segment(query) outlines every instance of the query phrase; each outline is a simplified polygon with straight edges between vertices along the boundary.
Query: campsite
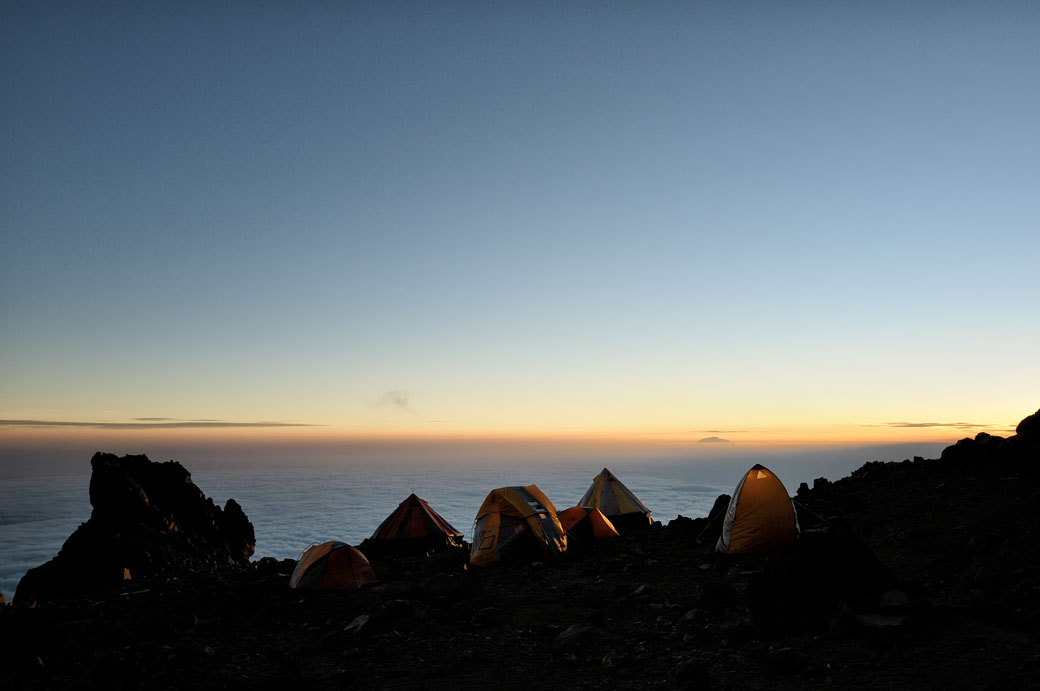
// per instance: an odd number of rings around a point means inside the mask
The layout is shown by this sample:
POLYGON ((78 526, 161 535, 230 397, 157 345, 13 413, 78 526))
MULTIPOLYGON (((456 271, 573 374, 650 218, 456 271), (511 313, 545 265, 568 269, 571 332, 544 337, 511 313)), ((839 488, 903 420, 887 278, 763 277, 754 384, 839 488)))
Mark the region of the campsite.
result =
MULTIPOLYGON (((457 532, 417 496, 392 507, 376 535, 425 540, 420 551, 375 547, 365 556, 377 580, 351 589, 320 590, 289 586, 298 565, 294 560, 243 559, 253 530, 237 505, 221 509, 192 492, 176 467, 105 457, 97 460, 90 493, 96 511, 126 536, 130 520, 148 529, 135 538, 136 553, 101 547, 105 526, 84 524, 62 549, 66 560, 24 579, 14 603, 0 608, 0 686, 6 689, 54 688, 353 689, 563 688, 588 689, 1017 689, 1040 688, 1040 567, 1037 504, 1040 500, 1040 412, 1025 419, 1009 439, 982 434, 948 447, 939 458, 868 463, 845 478, 821 478, 784 489, 787 509, 769 509, 766 525, 784 524, 761 550, 735 554, 747 512, 732 496, 774 493, 767 468, 752 467, 709 517, 676 519, 585 541, 584 550, 561 549, 569 534, 538 487, 492 489, 475 516, 486 527, 537 526, 549 537, 548 548, 483 566, 471 564, 473 551, 457 544, 457 532), (160 484, 136 505, 115 505, 126 478, 115 471, 129 464, 160 484), (195 512, 174 526, 146 513, 168 499, 195 512), (145 558, 153 569, 138 561, 124 574, 105 558, 145 558), (797 537, 788 521, 797 517, 797 537)), ((620 513, 601 503, 596 509, 608 521, 620 513)), ((347 550, 330 544, 318 560, 347 550)), ((615 477, 626 489, 639 483, 615 477)))

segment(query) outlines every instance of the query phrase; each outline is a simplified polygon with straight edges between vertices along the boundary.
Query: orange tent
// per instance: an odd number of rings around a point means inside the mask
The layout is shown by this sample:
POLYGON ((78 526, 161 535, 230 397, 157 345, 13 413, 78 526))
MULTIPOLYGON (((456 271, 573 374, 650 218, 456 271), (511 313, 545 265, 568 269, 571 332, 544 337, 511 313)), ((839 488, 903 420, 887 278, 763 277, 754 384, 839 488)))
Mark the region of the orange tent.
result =
POLYGON ((756 464, 740 480, 730 500, 724 520, 722 533, 716 547, 717 551, 730 554, 773 554, 782 552, 797 538, 798 528, 797 517, 789 494, 778 477, 762 465, 756 464))
POLYGON ((317 545, 312 545, 301 554, 290 580, 290 587, 321 590, 356 589, 367 583, 378 580, 366 557, 357 549, 342 542, 330 541, 317 545))
POLYGON ((567 509, 559 513, 559 518, 565 532, 571 537, 582 539, 613 538, 620 535, 612 523, 598 508, 591 507, 575 506, 567 509))

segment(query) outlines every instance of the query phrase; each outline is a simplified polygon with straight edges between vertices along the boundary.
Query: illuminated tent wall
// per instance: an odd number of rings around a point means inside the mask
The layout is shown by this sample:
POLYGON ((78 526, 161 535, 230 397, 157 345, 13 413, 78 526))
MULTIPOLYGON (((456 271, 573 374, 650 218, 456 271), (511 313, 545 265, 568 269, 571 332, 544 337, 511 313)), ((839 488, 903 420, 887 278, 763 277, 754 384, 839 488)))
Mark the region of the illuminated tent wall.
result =
POLYGON ((385 551, 422 551, 441 547, 458 548, 463 546, 463 535, 449 523, 424 500, 413 493, 408 496, 377 528, 369 539, 362 543, 362 550, 385 551))
POLYGON ((616 477, 605 467, 594 479, 592 484, 581 499, 579 505, 597 508, 607 517, 618 531, 623 533, 629 531, 648 527, 652 522, 651 511, 616 477))
POLYGON ((342 542, 330 541, 317 545, 312 545, 301 554, 290 580, 290 588, 316 589, 321 590, 356 589, 367 583, 378 580, 366 557, 357 549, 342 542))
POLYGON ((611 522, 599 509, 593 507, 577 506, 566 509, 559 513, 559 519, 569 540, 568 549, 572 548, 570 541, 587 546, 594 540, 598 539, 619 537, 619 533, 611 522))
POLYGON ((537 486, 533 485, 498 488, 490 492, 476 514, 470 560, 471 565, 483 566, 503 561, 550 557, 560 554, 567 549, 566 536, 558 517, 555 506, 537 486))
POLYGON ((791 497, 778 477, 762 465, 756 464, 743 476, 731 497, 723 523, 722 534, 717 543, 716 551, 731 554, 774 554, 784 551, 797 538, 798 528, 797 519, 791 497))

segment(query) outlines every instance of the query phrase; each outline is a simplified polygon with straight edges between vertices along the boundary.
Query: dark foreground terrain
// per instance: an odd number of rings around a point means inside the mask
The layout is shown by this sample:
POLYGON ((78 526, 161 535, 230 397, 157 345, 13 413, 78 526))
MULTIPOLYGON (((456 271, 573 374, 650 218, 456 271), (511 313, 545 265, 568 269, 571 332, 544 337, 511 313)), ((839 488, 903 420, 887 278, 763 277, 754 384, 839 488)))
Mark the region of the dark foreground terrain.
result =
POLYGON ((1024 420, 1009 439, 980 435, 947 448, 940 459, 867 464, 845 479, 800 487, 796 495, 803 535, 789 554, 759 561, 716 557, 713 550, 718 521, 683 519, 596 545, 595 550, 554 562, 466 570, 464 553, 372 559, 381 582, 350 592, 301 592, 287 587, 293 561, 245 561, 242 544, 250 539, 235 506, 207 517, 220 550, 201 556, 198 540, 177 527, 156 528, 152 538, 183 542, 142 551, 160 567, 94 585, 89 558, 68 547, 69 561, 22 581, 14 604, 0 608, 0 689, 138 688, 147 689, 460 689, 1040 689, 1040 413, 1024 420), (84 590, 64 598, 52 589, 67 587, 83 573, 84 590))

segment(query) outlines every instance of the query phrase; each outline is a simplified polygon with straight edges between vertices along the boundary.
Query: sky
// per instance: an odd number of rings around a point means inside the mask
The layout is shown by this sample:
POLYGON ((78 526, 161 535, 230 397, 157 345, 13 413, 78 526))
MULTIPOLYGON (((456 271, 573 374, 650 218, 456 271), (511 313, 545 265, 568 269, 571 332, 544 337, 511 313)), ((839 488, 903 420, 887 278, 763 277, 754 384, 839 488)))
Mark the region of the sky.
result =
POLYGON ((0 463, 34 450, 140 452, 248 447, 376 450, 460 441, 689 450, 711 436, 742 445, 952 442, 980 431, 1004 434, 1040 406, 1040 89, 1040 7, 1032 3, 353 3, 34 3, 0 2, 0 448, 0 463))

